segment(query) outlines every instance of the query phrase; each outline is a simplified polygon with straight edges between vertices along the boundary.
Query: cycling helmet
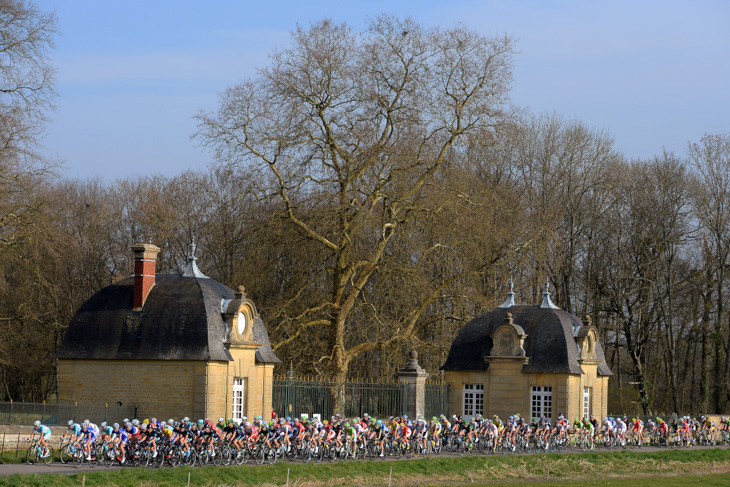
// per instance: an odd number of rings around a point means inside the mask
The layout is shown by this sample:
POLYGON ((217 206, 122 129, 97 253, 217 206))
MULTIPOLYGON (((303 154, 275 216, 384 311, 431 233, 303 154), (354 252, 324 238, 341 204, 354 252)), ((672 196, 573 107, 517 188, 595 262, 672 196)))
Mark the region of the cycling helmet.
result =
POLYGON ((224 418, 220 417, 219 416, 218 423, 222 423, 226 420, 224 418))
POLYGON ((118 424, 120 423, 114 423, 113 426, 114 429, 118 429, 120 425, 118 424))
POLYGON ((153 417, 150 422, 153 423, 157 423, 157 419, 153 417))
POLYGON ((129 419, 128 418, 124 418, 123 423, 125 423, 129 422, 129 419))
POLYGON ((68 426, 70 427, 74 425, 74 421, 73 420, 69 420, 67 423, 68 426))
POLYGON ((101 423, 100 426, 102 429, 106 427, 107 426, 107 422, 105 421, 101 423))
POLYGON ((36 426, 36 427, 41 425, 41 421, 37 420, 34 422, 34 426, 36 426))

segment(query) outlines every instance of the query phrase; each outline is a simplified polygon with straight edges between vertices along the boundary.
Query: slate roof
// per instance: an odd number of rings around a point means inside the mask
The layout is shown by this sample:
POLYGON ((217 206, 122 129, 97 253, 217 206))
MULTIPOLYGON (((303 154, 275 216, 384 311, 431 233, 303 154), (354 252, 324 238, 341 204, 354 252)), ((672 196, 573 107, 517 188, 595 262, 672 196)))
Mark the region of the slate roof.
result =
MULTIPOLYGON (((102 289, 83 304, 71 320, 62 345, 56 355, 61 359, 165 360, 231 361, 232 357, 224 344, 226 326, 221 310, 221 299, 234 299, 234 290, 212 279, 206 278, 184 277, 180 274, 157 274, 155 282, 141 311, 132 311, 134 277, 130 277, 102 289)), ((256 360, 261 363, 281 363, 271 349, 267 330, 259 316, 253 323, 254 341, 263 344, 256 353, 256 360)))
MULTIPOLYGON (((452 344, 449 354, 441 370, 466 371, 486 371, 490 365, 483 358, 489 354, 493 344, 491 335, 497 327, 504 323, 507 312, 512 313, 514 324, 521 326, 527 335, 524 346, 529 361, 523 368, 524 373, 560 373, 579 374, 584 373, 578 361, 579 354, 573 331, 583 325, 579 318, 561 309, 545 308, 534 305, 515 305, 508 308, 497 308, 476 317, 461 330, 452 344)), ((613 375, 606 363, 603 350, 599 341, 596 345, 596 357, 600 362, 598 369, 599 375, 613 375)))

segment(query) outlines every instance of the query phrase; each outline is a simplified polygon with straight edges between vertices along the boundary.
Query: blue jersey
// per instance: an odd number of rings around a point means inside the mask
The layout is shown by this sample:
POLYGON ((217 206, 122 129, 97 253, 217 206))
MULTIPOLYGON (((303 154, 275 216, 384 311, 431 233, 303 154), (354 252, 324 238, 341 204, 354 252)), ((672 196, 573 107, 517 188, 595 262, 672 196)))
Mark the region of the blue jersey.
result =
POLYGON ((41 425, 34 427, 34 432, 37 431, 42 435, 45 436, 50 436, 51 432, 50 428, 46 426, 41 424, 41 425))
POLYGON ((119 429, 118 431, 114 431, 113 434, 115 437, 119 437, 120 438, 122 442, 126 442, 128 440, 128 436, 127 432, 123 429, 119 429))

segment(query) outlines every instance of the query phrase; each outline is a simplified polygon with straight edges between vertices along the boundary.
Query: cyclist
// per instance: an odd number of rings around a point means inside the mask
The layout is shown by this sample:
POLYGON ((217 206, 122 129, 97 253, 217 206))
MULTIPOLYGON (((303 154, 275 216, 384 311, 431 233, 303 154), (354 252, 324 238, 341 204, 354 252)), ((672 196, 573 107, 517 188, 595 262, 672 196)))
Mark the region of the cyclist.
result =
POLYGON ((627 430, 627 426, 623 419, 624 418, 618 418, 616 422, 616 435, 620 438, 622 447, 626 442, 626 438, 625 434, 627 430))
POLYGON ((631 425, 637 436, 638 445, 643 445, 643 436, 644 426, 643 421, 639 418, 632 418, 632 422, 631 425))
POLYGON ((353 451, 356 451, 358 436, 356 429, 348 422, 345 422, 343 429, 344 434, 347 442, 352 444, 353 451))
POLYGON ((497 439, 499 435, 498 427, 491 420, 487 420, 485 426, 485 435, 491 439, 492 452, 496 452, 497 439))
POLYGON ((86 455, 86 460, 89 461, 91 460, 92 445, 96 442, 97 436, 96 431, 92 428, 87 420, 82 424, 83 444, 83 450, 86 455))
POLYGON ((104 422, 103 422, 99 425, 100 427, 100 438, 102 442, 106 440, 107 438, 111 436, 113 429, 113 427, 109 426, 105 420, 104 422))
POLYGON ((46 457, 51 453, 47 447, 47 440, 49 440, 51 435, 51 430, 46 426, 41 424, 41 421, 37 420, 34 423, 34 427, 29 437, 28 441, 32 440, 37 431, 39 435, 39 443, 43 448, 43 453, 42 458, 46 457))
POLYGON ((82 427, 80 424, 76 423, 72 420, 69 420, 67 424, 68 426, 67 430, 63 436, 64 440, 69 434, 71 435, 69 440, 70 444, 80 440, 82 434, 81 429, 82 431, 82 427))
POLYGON ((662 418, 658 417, 657 418, 656 423, 660 433, 663 437, 668 443, 668 436, 669 428, 667 424, 662 418))
POLYGON ((428 424, 423 417, 419 417, 414 425, 413 433, 414 437, 418 439, 418 446, 421 450, 422 455, 427 453, 428 424))
POLYGON ((588 418, 584 418, 582 425, 582 431, 587 435, 590 440, 590 449, 593 450, 594 448, 594 441, 595 429, 592 422, 588 418))
POLYGON ((430 435, 432 439, 434 445, 438 445, 441 440, 441 433, 442 427, 441 423, 437 417, 433 416, 429 426, 430 435))
POLYGON ((126 430, 121 428, 118 423, 114 423, 112 430, 111 436, 112 442, 118 445, 120 450, 121 456, 121 463, 124 463, 126 460, 126 446, 129 436, 126 430))
POLYGON ((384 456, 384 443, 386 436, 387 426, 383 425, 382 420, 378 419, 373 426, 372 433, 372 439, 380 448, 380 452, 379 456, 382 457, 384 456))

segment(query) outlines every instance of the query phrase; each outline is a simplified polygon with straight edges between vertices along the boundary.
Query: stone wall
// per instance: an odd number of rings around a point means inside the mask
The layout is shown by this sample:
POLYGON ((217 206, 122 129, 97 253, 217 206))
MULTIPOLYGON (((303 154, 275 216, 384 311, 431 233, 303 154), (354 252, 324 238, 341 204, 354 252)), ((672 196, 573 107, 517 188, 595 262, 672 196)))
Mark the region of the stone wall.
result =
POLYGON ((273 364, 255 364, 255 350, 230 349, 235 361, 229 362, 178 361, 71 360, 58 359, 58 391, 59 403, 71 404, 76 403, 102 405, 106 403, 137 406, 139 419, 155 417, 159 420, 178 419, 187 416, 194 419, 226 417, 232 417, 233 383, 235 377, 243 377, 245 386, 244 414, 250 418, 258 414, 270 420, 272 405, 273 364))
POLYGON ((583 386, 591 388, 589 412, 602 419, 606 414, 608 377, 596 376, 595 365, 590 373, 581 375, 567 374, 522 374, 522 364, 518 362, 502 361, 493 361, 488 372, 472 371, 445 371, 445 380, 450 385, 449 398, 449 413, 463 415, 463 384, 480 384, 484 386, 484 414, 490 417, 496 414, 502 419, 517 413, 526 418, 531 418, 531 396, 532 386, 552 386, 552 416, 554 420, 560 413, 571 419, 583 416, 583 386))
POLYGON ((141 419, 155 416, 158 420, 177 419, 185 416, 194 417, 198 399, 196 395, 196 385, 206 376, 206 363, 197 361, 134 361, 58 359, 58 393, 59 403, 102 404, 108 403, 113 404, 120 402, 124 405, 135 405, 138 409, 137 417, 141 419))

